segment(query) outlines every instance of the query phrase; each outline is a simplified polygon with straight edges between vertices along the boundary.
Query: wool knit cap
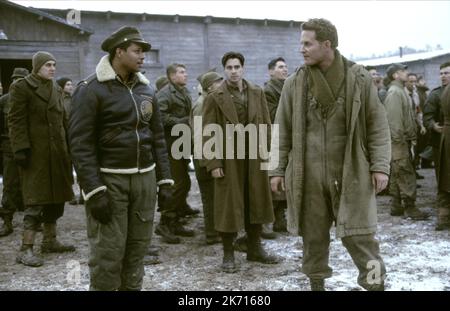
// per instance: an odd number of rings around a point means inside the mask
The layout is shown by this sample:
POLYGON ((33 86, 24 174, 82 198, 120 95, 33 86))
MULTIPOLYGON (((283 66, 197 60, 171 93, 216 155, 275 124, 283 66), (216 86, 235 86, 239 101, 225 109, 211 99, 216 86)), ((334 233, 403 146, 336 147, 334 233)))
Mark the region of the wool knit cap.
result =
POLYGON ((56 62, 56 60, 54 56, 51 53, 43 51, 39 51, 33 55, 32 60, 32 65, 33 69, 32 72, 36 74, 39 70, 46 62, 51 61, 51 60, 56 62))

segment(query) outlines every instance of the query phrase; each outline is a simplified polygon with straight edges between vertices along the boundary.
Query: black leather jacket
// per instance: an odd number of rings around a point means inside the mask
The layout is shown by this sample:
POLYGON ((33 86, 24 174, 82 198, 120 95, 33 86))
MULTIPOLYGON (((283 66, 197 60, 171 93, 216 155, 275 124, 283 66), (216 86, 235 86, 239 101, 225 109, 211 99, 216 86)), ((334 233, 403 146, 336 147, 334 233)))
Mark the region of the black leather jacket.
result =
POLYGON ((156 176, 159 184, 166 183, 172 183, 166 144, 159 110, 154 91, 148 84, 148 80, 140 73, 136 74, 129 84, 123 83, 113 70, 107 58, 103 58, 97 67, 96 74, 85 81, 81 82, 74 93, 69 125, 69 139, 72 158, 82 188, 87 197, 97 192, 99 188, 105 188, 100 178, 100 172, 127 174, 141 173, 152 170, 156 166, 156 176))

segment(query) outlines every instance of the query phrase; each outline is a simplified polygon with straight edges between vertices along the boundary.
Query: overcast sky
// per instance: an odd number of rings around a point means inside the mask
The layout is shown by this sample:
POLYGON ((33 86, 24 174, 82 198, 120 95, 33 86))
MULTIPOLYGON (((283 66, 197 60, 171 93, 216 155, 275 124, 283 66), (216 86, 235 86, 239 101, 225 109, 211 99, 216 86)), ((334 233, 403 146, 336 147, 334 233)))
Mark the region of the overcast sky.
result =
POLYGON ((320 17, 327 18, 335 24, 338 30, 339 38, 339 48, 344 55, 363 56, 369 56, 395 50, 402 46, 406 46, 421 49, 429 45, 433 47, 439 44, 446 49, 450 49, 450 1, 210 1, 174 1, 170 0, 162 1, 89 1, 85 0, 45 1, 24 0, 12 2, 37 8, 73 9, 102 11, 147 13, 152 14, 183 15, 232 17, 305 21, 309 18, 320 17))

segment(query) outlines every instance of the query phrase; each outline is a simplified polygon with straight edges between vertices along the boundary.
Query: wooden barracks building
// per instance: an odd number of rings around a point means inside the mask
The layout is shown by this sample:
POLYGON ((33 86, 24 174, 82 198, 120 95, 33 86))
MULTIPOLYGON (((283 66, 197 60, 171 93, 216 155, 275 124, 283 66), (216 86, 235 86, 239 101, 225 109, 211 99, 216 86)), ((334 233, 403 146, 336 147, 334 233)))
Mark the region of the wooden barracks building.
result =
POLYGON ((281 56, 285 58, 291 73, 302 63, 300 52, 300 22, 295 21, 261 20, 234 18, 205 17, 172 15, 160 15, 128 13, 82 11, 74 13, 69 10, 37 9, 23 6, 4 0, 0 0, 0 77, 5 93, 8 89, 13 68, 19 66, 31 69, 31 59, 33 54, 40 50, 50 51, 57 60, 57 77, 66 76, 71 78, 76 82, 94 72, 99 59, 105 54, 100 48, 101 43, 107 36, 120 27, 126 25, 137 27, 152 45, 152 50, 147 54, 143 70, 150 81, 154 82, 158 76, 165 74, 165 67, 173 62, 183 63, 187 66, 189 87, 194 98, 197 96, 192 89, 198 84, 195 77, 215 67, 220 74, 222 71, 221 58, 224 53, 231 50, 240 51, 246 58, 246 71, 245 78, 261 86, 268 80, 267 65, 271 59, 281 56), (78 23, 68 24, 69 19, 78 23))

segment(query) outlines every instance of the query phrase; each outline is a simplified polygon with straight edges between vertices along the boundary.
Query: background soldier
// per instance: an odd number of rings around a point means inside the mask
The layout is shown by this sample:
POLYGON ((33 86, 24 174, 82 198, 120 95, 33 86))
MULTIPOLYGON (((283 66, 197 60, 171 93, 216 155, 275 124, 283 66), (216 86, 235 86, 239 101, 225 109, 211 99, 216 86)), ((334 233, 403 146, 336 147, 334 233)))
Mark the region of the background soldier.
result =
POLYGON ((415 107, 413 109, 411 101, 405 91, 405 83, 408 79, 407 65, 399 64, 393 64, 387 68, 387 76, 392 80, 384 103, 388 117, 392 146, 390 193, 393 198, 391 209, 391 216, 402 216, 406 211, 406 215, 414 220, 421 220, 426 219, 428 215, 419 210, 415 205, 416 199, 416 177, 411 150, 417 143, 416 129, 417 130, 416 122, 415 107))
POLYGON ((440 145, 440 153, 438 157, 437 156, 439 169, 437 178, 438 182, 438 217, 436 227, 436 231, 446 230, 450 230, 450 156, 449 158, 450 150, 450 87, 448 84, 443 93, 441 99, 441 104, 443 119, 442 139, 440 145))
POLYGON ((64 214, 64 202, 73 199, 72 184, 73 180, 66 135, 67 121, 61 99, 62 91, 53 80, 56 68, 56 60, 49 52, 37 52, 32 59, 33 70, 31 74, 13 84, 10 94, 11 109, 8 116, 11 145, 15 160, 20 167, 22 178, 22 187, 24 202, 26 206, 24 214, 24 227, 22 247, 17 257, 17 262, 30 266, 40 266, 44 261, 32 252, 36 232, 42 220, 44 225, 41 253, 63 252, 76 250, 73 246, 61 244, 56 238, 56 221, 64 214))
MULTIPOLYGON (((270 80, 265 84, 264 91, 268 106, 271 120, 271 123, 274 123, 276 111, 278 107, 279 101, 284 83, 288 75, 288 68, 285 61, 282 57, 279 57, 270 61, 268 65, 270 80)), ((275 221, 273 225, 273 231, 278 232, 287 232, 287 227, 285 215, 285 211, 287 207, 285 193, 278 195, 274 193, 272 194, 274 210, 275 217, 275 221)))
POLYGON ((184 227, 179 219, 185 216, 198 214, 199 210, 194 210, 187 204, 187 198, 191 185, 189 173, 189 167, 190 159, 176 159, 171 156, 171 149, 172 143, 179 137, 171 135, 172 127, 178 124, 184 124, 189 125, 189 121, 191 109, 191 98, 189 92, 186 87, 187 81, 187 74, 185 65, 175 63, 168 66, 166 71, 169 83, 158 92, 156 96, 160 107, 162 120, 164 128, 168 151, 172 176, 175 182, 173 189, 173 201, 161 210, 161 215, 160 222, 156 228, 155 233, 161 235, 164 242, 174 244, 180 243, 180 239, 176 235, 189 237, 194 236, 194 231, 184 227))
MULTIPOLYGON (((271 196, 267 171, 261 170, 261 154, 257 154, 257 159, 249 159, 249 140, 257 138, 245 136, 245 159, 237 159, 236 145, 233 147, 235 151, 232 159, 215 157, 204 161, 207 169, 215 179, 214 216, 215 227, 222 237, 223 248, 224 252, 222 268, 224 272, 231 273, 236 272, 234 257, 233 241, 238 231, 245 228, 248 237, 247 252, 247 260, 270 264, 278 263, 278 258, 267 254, 263 248, 260 240, 262 224, 273 222, 273 208, 271 202, 271 196)), ((241 125, 245 126, 249 124, 255 125, 259 135, 259 125, 268 125, 270 134, 270 119, 264 94, 262 89, 243 79, 245 58, 242 54, 235 52, 227 52, 222 58, 222 63, 226 79, 216 91, 209 93, 204 102, 203 119, 203 127, 212 124, 220 126, 224 134, 220 142, 224 151, 229 138, 226 134, 226 124, 241 125)))
POLYGON ((441 86, 438 87, 432 90, 429 95, 425 104, 424 113, 424 124, 425 126, 431 134, 431 143, 433 150, 433 156, 435 164, 436 179, 439 174, 439 169, 438 165, 439 161, 439 147, 441 139, 441 135, 443 126, 443 118, 441 108, 441 96, 444 89, 450 82, 450 62, 447 62, 440 65, 440 72, 441 86))
POLYGON ((102 58, 96 68, 96 72, 80 85, 75 92, 73 99, 73 108, 70 118, 69 136, 73 160, 84 194, 86 203, 87 226, 90 249, 90 290, 141 290, 144 273, 143 260, 150 244, 156 199, 156 187, 159 186, 159 200, 164 201, 169 200, 171 192, 169 186, 171 182, 167 152, 158 105, 149 82, 139 71, 144 62, 144 53, 150 50, 150 44, 144 40, 138 30, 133 27, 122 27, 105 40, 101 45, 102 50, 110 53, 102 58))
POLYGON ((385 266, 379 252, 379 246, 374 236, 376 231, 377 213, 375 194, 385 188, 388 182, 390 151, 389 131, 385 110, 381 105, 371 78, 364 68, 349 61, 337 51, 338 37, 335 26, 325 19, 312 19, 302 24, 301 49, 306 64, 287 79, 284 85, 275 121, 279 126, 279 163, 277 168, 271 172, 272 191, 286 190, 288 201, 288 229, 292 232, 303 236, 303 260, 302 271, 309 277, 312 290, 324 290, 324 279, 331 276, 332 270, 328 264, 329 259, 330 231, 332 223, 336 222, 336 236, 341 238, 359 271, 358 284, 369 290, 384 290, 385 266), (380 269, 375 280, 369 279, 370 265, 374 261, 380 269))
MULTIPOLYGON (((4 223, 2 228, 0 230, 0 237, 10 235, 13 231, 13 227, 12 223, 14 212, 18 210, 23 212, 24 206, 21 188, 21 182, 18 167, 14 160, 9 137, 9 130, 7 117, 11 107, 10 108, 9 94, 5 94, 0 99, 0 120, 1 124, 0 128, 1 132, 1 140, 3 156, 3 187, 2 206, 0 209, 0 215, 3 219, 4 223)), ((28 70, 24 68, 15 68, 11 77, 14 82, 21 78, 23 78, 29 74, 28 70)))

